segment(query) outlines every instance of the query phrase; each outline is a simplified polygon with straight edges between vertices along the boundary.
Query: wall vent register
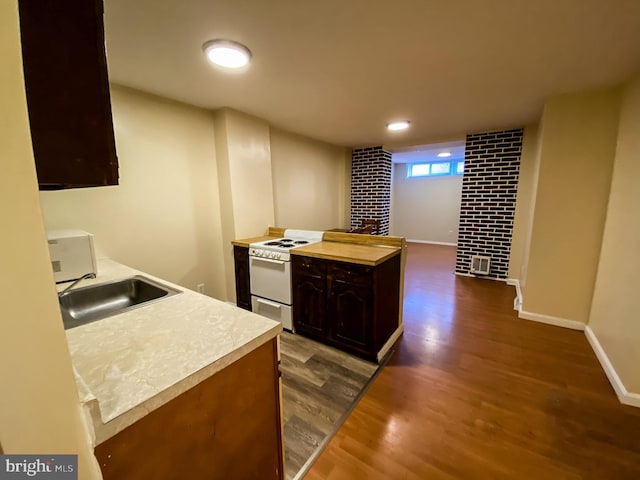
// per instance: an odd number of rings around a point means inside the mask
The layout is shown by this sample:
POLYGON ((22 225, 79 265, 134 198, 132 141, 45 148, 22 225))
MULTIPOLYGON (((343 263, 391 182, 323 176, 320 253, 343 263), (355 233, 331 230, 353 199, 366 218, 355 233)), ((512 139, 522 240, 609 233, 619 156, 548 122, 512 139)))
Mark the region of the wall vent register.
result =
POLYGON ((486 256, 479 256, 475 255, 471 257, 471 265, 470 272, 475 274, 479 274, 488 275, 490 271, 490 257, 486 256))

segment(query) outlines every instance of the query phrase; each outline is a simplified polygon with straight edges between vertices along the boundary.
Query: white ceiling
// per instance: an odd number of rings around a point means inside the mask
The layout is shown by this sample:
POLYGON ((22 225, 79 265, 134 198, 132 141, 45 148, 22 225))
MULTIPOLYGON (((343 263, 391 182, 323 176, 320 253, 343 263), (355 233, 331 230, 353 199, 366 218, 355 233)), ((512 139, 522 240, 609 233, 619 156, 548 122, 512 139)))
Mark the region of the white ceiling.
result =
POLYGON ((407 145, 479 131, 521 126, 538 120, 545 97, 551 94, 586 90, 620 83, 640 68, 640 0, 147 0, 105 0, 105 21, 110 81, 213 110, 226 106, 263 118, 274 126, 339 145, 358 146, 398 143, 407 145), (212 38, 226 38, 242 42, 253 51, 251 68, 240 74, 218 70, 206 63, 200 46, 212 38), (410 119, 412 128, 403 132, 386 132, 384 125, 394 119, 410 119))

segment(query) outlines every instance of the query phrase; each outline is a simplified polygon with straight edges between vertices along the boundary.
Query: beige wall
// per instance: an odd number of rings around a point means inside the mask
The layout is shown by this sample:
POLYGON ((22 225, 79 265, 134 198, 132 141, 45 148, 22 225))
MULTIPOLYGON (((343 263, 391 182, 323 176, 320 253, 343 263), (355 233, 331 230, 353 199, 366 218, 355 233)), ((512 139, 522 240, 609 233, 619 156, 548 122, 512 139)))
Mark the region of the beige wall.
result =
POLYGON ((457 241, 463 175, 428 178, 407 178, 408 164, 398 163, 393 166, 390 230, 391 235, 405 237, 410 240, 457 244, 457 241))
POLYGON ((120 186, 41 192, 41 200, 47 229, 80 228, 93 233, 98 251, 115 260, 192 289, 204 282, 206 294, 223 299, 227 296, 222 264, 222 242, 213 117, 209 112, 118 86, 112 86, 112 104, 120 178, 120 186))
POLYGON ((347 149, 316 141, 277 129, 271 128, 270 133, 274 204, 275 210, 275 225, 301 229, 324 230, 347 227, 345 216, 346 193, 350 186, 345 183, 351 179, 345 175, 347 149))
POLYGON ((546 101, 541 124, 540 164, 533 223, 522 309, 535 314, 586 323, 588 319, 599 256, 616 142, 620 94, 619 89, 608 89, 595 92, 555 96, 546 101))
POLYGON ((228 150, 229 172, 229 182, 232 194, 232 205, 235 231, 235 235, 241 238, 263 234, 269 226, 274 224, 273 182, 272 177, 269 126, 265 121, 230 109, 224 109, 220 114, 225 118, 226 139, 225 143, 228 150))
POLYGON ((26 109, 19 41, 17 1, 4 1, 0 5, 0 141, 3 173, 0 177, 0 217, 2 224, 0 291, 2 310, 2 334, 0 338, 0 377, 2 381, 2 393, 0 397, 0 442, 5 453, 79 453, 80 479, 101 479, 100 471, 93 455, 80 407, 60 315, 41 214, 26 109))
POLYGON ((529 253, 529 246, 528 241, 530 237, 534 214, 535 194, 537 186, 540 154, 539 156, 539 130, 537 125, 531 125, 524 128, 522 149, 518 180, 517 196, 508 273, 508 279, 518 279, 521 283, 526 274, 526 259, 529 253))
POLYGON ((623 94, 616 153, 607 215, 589 324, 627 390, 640 395, 640 255, 638 251, 640 247, 640 74, 626 85, 623 94))
POLYGON ((274 226, 275 221, 269 126, 265 121, 230 109, 223 109, 215 112, 216 144, 216 153, 218 161, 219 185, 221 204, 223 259, 224 272, 227 284, 227 301, 235 302, 235 278, 233 252, 231 243, 234 239, 254 237, 265 234, 269 226, 274 226))

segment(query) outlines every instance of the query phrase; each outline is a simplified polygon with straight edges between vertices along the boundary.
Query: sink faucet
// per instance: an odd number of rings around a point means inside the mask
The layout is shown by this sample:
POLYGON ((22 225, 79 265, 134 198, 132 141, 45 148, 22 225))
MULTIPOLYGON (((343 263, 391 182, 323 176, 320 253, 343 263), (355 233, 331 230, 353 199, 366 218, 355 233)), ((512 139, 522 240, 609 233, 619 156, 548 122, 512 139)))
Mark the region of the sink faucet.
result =
POLYGON ((81 281, 85 279, 89 279, 96 278, 96 277, 95 273, 87 273, 74 281, 69 285, 62 290, 58 294, 59 297, 66 292, 71 289, 75 286, 81 281))

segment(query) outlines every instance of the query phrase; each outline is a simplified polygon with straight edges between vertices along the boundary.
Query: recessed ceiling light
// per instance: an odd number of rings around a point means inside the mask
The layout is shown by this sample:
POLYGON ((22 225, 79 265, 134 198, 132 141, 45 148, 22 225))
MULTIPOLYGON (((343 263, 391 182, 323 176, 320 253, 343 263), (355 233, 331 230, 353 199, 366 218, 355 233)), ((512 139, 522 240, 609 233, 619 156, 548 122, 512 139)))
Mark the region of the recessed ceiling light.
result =
POLYGON ((216 65, 228 68, 240 68, 248 64, 251 57, 251 52, 246 46, 234 41, 222 39, 216 39, 206 42, 203 46, 203 50, 209 61, 216 65))
POLYGON ((403 130, 408 128, 410 123, 409 121, 399 121, 395 122, 392 122, 388 124, 387 125, 387 129, 393 131, 403 130))
POLYGON ((442 152, 437 154, 437 157, 442 158, 446 158, 451 156, 452 155, 451 152, 442 152))

